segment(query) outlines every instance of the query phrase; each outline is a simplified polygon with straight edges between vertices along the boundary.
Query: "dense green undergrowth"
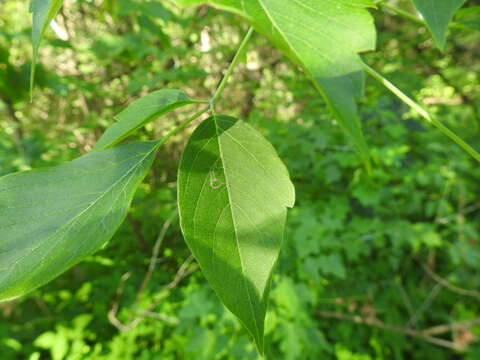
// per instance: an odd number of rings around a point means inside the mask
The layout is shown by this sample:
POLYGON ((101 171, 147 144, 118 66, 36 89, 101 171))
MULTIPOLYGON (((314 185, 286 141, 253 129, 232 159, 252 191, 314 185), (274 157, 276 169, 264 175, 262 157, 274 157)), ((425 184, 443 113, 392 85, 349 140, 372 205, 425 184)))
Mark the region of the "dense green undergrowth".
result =
MULTIPOLYGON (((266 325, 266 357, 274 359, 315 359, 364 360, 397 359, 476 359, 480 356, 479 325, 459 326, 440 331, 436 326, 479 320, 480 215, 478 165, 464 152, 425 123, 373 81, 368 81, 359 109, 372 159, 372 174, 368 176, 354 150, 307 79, 258 35, 225 90, 219 110, 246 120, 270 140, 286 164, 296 188, 297 205, 289 214, 284 246, 273 283, 266 325)), ((49 31, 37 72, 37 88, 32 107, 28 93, 29 26, 24 1, 7 1, 0 16, 0 174, 56 165, 92 150, 95 141, 122 108, 141 95, 164 87, 185 89, 192 98, 209 99, 246 28, 236 16, 221 14, 206 7, 182 10, 163 2, 140 7, 136 1, 102 2, 77 1, 68 5, 57 18, 60 27, 67 30, 70 40, 61 40, 49 31)), ((0 359, 128 359, 257 359, 254 343, 232 314, 223 308, 193 261, 181 235, 176 214, 176 171, 188 134, 183 134, 161 149, 145 183, 140 186, 126 221, 106 248, 42 288, 18 300, 0 305, 0 359), (160 236, 159 259, 149 281, 145 282, 153 247, 160 236)), ((380 50, 364 58, 413 97, 427 105, 431 112, 473 145, 479 145, 479 33, 456 28, 443 56, 438 51, 426 30, 395 15, 375 11, 380 50)), ((150 124, 134 138, 146 140, 161 136, 187 114, 185 109, 150 124)))

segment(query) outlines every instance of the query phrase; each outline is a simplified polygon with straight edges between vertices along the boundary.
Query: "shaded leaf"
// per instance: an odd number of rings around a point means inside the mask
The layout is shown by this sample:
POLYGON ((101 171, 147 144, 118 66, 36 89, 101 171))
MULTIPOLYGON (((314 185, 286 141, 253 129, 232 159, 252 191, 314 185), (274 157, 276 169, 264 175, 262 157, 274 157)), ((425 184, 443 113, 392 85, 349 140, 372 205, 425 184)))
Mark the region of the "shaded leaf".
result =
POLYGON ((133 102, 124 110, 115 116, 116 123, 109 127, 96 143, 94 150, 100 150, 114 145, 128 136, 141 127, 154 120, 160 116, 175 109, 189 104, 198 103, 198 101, 191 100, 185 93, 179 90, 169 89, 162 89, 151 93, 133 102))
POLYGON ((466 0, 412 0, 416 8, 426 21, 427 26, 431 33, 437 46, 440 50, 444 50, 446 43, 446 39, 448 26, 456 11, 464 4, 466 0))
POLYGON ((33 13, 32 36, 32 40, 33 54, 31 67, 30 86, 32 90, 33 84, 35 71, 35 67, 37 62, 39 49, 41 40, 46 29, 57 13, 65 0, 31 0, 30 5, 30 12, 33 13))
POLYGON ((316 261, 320 270, 325 274, 330 274, 342 279, 345 279, 346 275, 346 271, 341 258, 339 254, 331 254, 329 255, 322 255, 317 258, 316 261))
POLYGON ((457 11, 455 15, 455 27, 462 28, 467 28, 465 29, 480 31, 480 6, 473 6, 464 8, 457 11))
POLYGON ((185 239, 201 267, 205 276, 228 309, 237 316, 254 337, 259 351, 263 352, 263 332, 271 272, 277 260, 282 242, 287 208, 293 206, 295 194, 286 169, 269 142, 248 124, 230 117, 219 116, 206 119, 193 133, 184 151, 180 165, 178 181, 180 221, 185 239))
POLYGON ((135 143, 85 155, 73 161, 54 168, 16 173, 0 178, 0 301, 22 295, 46 283, 103 246, 113 235, 125 217, 133 196, 137 187, 144 177, 152 162, 157 142, 135 143))
POLYGON ((141 3, 142 7, 142 12, 146 15, 159 18, 165 21, 169 21, 173 19, 175 19, 175 15, 169 10, 164 7, 160 2, 148 1, 141 3))

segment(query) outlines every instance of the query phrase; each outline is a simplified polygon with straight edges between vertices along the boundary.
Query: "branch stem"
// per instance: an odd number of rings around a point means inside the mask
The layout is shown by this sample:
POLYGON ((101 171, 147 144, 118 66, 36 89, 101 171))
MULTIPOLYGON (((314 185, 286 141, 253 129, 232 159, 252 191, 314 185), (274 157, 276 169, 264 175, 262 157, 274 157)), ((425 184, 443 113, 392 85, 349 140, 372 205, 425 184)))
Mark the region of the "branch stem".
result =
POLYGON ((411 13, 404 10, 391 5, 384 3, 378 4, 383 8, 388 10, 399 16, 403 17, 420 25, 425 26, 426 26, 426 24, 424 20, 418 17, 411 13))
POLYGON ((218 99, 225 87, 234 69, 237 65, 246 48, 249 41, 254 32, 253 27, 250 27, 247 33, 239 46, 239 47, 225 74, 215 92, 210 101, 212 108, 214 107, 215 103, 218 99))
POLYGON ((385 323, 375 318, 367 317, 367 318, 357 315, 353 315, 336 312, 326 311, 316 311, 316 316, 323 318, 327 318, 350 321, 358 324, 362 324, 371 326, 394 332, 409 336, 418 338, 433 344, 439 346, 463 352, 467 349, 466 345, 431 336, 427 333, 409 328, 403 328, 385 323))
POLYGON ((192 122, 208 111, 210 109, 210 105, 204 107, 189 118, 180 123, 179 125, 172 130, 166 135, 160 139, 158 140, 156 148, 158 149, 161 146, 165 143, 171 138, 175 135, 177 134, 185 128, 192 122))
POLYGON ((426 273, 435 281, 440 285, 450 290, 451 291, 464 296, 468 296, 480 299, 480 292, 476 291, 477 290, 472 290, 461 288, 453 284, 452 284, 447 280, 443 278, 436 273, 427 265, 422 263, 423 264, 421 264, 426 273))
POLYGON ((480 162, 480 154, 473 148, 463 140, 447 127, 437 120, 431 117, 430 114, 387 79, 366 64, 363 64, 364 70, 383 85, 395 95, 403 102, 415 111, 422 117, 440 130, 441 132, 452 140, 477 161, 480 162))

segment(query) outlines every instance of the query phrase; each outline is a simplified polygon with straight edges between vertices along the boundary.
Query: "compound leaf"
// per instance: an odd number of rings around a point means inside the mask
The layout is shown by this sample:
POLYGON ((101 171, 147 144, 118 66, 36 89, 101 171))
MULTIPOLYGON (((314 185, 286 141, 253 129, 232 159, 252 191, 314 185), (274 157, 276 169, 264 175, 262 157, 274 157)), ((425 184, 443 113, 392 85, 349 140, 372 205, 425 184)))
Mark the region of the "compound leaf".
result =
POLYGON ((134 101, 124 110, 115 116, 116 123, 109 127, 96 143, 94 150, 100 150, 114 145, 141 127, 162 115, 175 109, 190 104, 199 103, 199 101, 191 100, 183 91, 172 89, 161 89, 153 92, 134 101))
POLYGON ((124 219, 136 189, 145 176, 152 162, 157 143, 134 143, 85 155, 73 161, 54 168, 16 173, 0 178, 0 301, 22 295, 48 282, 104 245, 113 235, 124 219))
POLYGON ((263 353, 263 340, 264 324, 271 273, 279 254, 282 242, 287 208, 294 205, 295 192, 285 167, 268 141, 248 124, 234 118, 223 116, 215 116, 204 121, 193 133, 184 151, 180 165, 178 181, 180 222, 185 239, 211 285, 228 309, 234 313, 254 337, 259 351, 263 353))
POLYGON ((446 39, 448 26, 456 11, 464 4, 466 0, 413 0, 414 5, 426 21, 427 26, 433 37, 436 44, 440 50, 444 50, 446 43, 446 39))

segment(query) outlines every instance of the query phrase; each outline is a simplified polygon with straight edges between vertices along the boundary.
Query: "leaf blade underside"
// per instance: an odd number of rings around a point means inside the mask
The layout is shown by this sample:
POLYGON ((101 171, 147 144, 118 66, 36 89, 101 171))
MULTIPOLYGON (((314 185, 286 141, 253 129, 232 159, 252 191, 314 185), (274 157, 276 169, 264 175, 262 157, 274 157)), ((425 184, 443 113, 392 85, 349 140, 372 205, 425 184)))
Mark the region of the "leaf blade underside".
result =
POLYGON ((114 145, 128 136, 141 127, 161 116, 180 107, 200 102, 190 99, 182 90, 168 89, 161 89, 148 94, 134 101, 124 110, 115 116, 116 123, 109 127, 99 139, 94 147, 94 150, 104 149, 114 145))
POLYGON ((113 235, 123 221, 137 187, 145 176, 153 160, 156 143, 134 143, 99 152, 87 154, 73 161, 54 168, 16 173, 0 178, 0 282, 0 301, 22 295, 48 282, 104 245, 113 235))
POLYGON ((414 5, 418 11, 424 18, 428 28, 431 33, 438 48, 443 51, 446 45, 447 32, 449 24, 453 18, 454 14, 464 4, 466 0, 413 0, 414 5))
POLYGON ((263 353, 263 331, 271 273, 279 254, 283 236, 287 207, 293 207, 295 194, 286 169, 271 145, 249 125, 239 120, 222 115, 206 119, 193 133, 184 151, 179 170, 178 184, 180 217, 180 224, 186 241, 196 258, 206 278, 228 309, 234 313, 255 339, 259 351, 263 353))
POLYGON ((354 145, 367 168, 370 169, 370 159, 368 149, 357 112, 356 99, 363 95, 364 85, 364 75, 362 63, 359 53, 376 49, 376 33, 373 19, 366 8, 376 6, 372 0, 212 0, 179 2, 190 5, 208 2, 218 8, 238 14, 243 17, 278 48, 304 69, 326 101, 330 109, 340 125, 354 145))

